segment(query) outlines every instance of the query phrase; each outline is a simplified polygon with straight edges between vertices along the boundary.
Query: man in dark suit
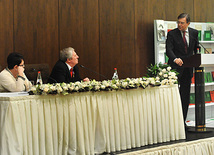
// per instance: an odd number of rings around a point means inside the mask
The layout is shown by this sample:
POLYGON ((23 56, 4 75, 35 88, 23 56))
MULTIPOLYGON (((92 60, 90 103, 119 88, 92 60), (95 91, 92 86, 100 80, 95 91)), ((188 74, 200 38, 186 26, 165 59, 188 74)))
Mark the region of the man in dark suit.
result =
MULTIPOLYGON (((57 62, 53 68, 50 76, 48 80, 48 83, 61 83, 63 82, 68 83, 72 82, 81 81, 82 79, 80 78, 79 71, 77 64, 78 64, 78 60, 79 56, 76 53, 73 48, 69 47, 60 51, 60 58, 57 62)), ((89 81, 88 77, 82 80, 85 81, 89 81)))
POLYGON ((167 34, 166 47, 166 53, 169 58, 168 64, 179 73, 178 78, 179 88, 181 99, 183 112, 184 122, 186 119, 190 100, 190 95, 191 79, 193 75, 193 68, 190 68, 182 67, 183 63, 183 59, 184 59, 191 56, 195 53, 197 53, 198 44, 198 31, 194 29, 188 27, 190 23, 190 17, 187 13, 183 13, 178 16, 178 20, 177 22, 178 26, 177 28, 172 30, 167 34))

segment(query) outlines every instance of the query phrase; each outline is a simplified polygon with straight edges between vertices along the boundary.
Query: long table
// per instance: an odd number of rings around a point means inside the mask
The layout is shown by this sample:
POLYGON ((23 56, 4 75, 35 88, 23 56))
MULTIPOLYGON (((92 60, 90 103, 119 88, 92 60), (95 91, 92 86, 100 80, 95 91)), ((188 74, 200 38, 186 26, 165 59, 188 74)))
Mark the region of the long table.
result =
POLYGON ((14 97, 0 97, 0 155, 59 155, 76 154, 81 155, 117 151, 153 144, 177 140, 181 139, 185 139, 185 134, 180 97, 177 85, 170 86, 150 87, 145 89, 139 88, 138 89, 100 92, 89 92, 75 93, 64 96, 62 95, 38 95, 14 97))

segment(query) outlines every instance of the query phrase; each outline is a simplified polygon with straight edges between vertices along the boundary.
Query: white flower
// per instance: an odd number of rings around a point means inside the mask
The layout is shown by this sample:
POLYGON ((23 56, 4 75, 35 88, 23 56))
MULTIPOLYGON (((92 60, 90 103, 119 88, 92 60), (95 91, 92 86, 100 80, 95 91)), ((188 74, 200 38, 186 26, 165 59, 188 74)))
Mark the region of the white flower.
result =
POLYGON ((43 91, 46 93, 50 90, 49 89, 48 87, 45 87, 43 91))
POLYGON ((95 90, 99 90, 100 88, 99 84, 98 86, 97 84, 95 87, 95 90))
POLYGON ((63 90, 68 90, 68 87, 67 86, 63 86, 63 90))
POLYGON ((174 76, 176 76, 176 73, 174 72, 170 72, 167 74, 174 76))
POLYGON ((74 89, 76 91, 80 90, 79 89, 79 86, 77 84, 74 89))
POLYGON ((169 85, 170 85, 174 84, 172 80, 170 80, 172 79, 168 80, 169 85))
POLYGON ((166 85, 168 81, 169 80, 165 79, 161 81, 161 85, 166 85))
POLYGON ((70 91, 74 90, 75 86, 74 85, 70 85, 69 88, 70 91))
POLYGON ((57 88, 57 93, 59 93, 59 94, 64 90, 60 87, 57 88))
POLYGON ((127 82, 128 81, 132 80, 130 78, 126 78, 127 82))
POLYGON ((167 66, 167 71, 170 71, 171 69, 170 65, 168 68, 167 66))
POLYGON ((115 84, 114 83, 111 87, 114 89, 118 89, 117 85, 115 84))
POLYGON ((120 84, 119 80, 116 80, 116 84, 118 88, 120 85, 120 84))
POLYGON ((161 70, 163 71, 161 72, 166 73, 167 72, 165 68, 161 70))
POLYGON ((70 83, 68 87, 70 91, 74 90, 75 86, 75 84, 74 83, 70 83))
POLYGON ((51 91, 55 91, 56 89, 56 87, 52 85, 51 84, 50 89, 51 91))
POLYGON ((166 78, 169 76, 166 74, 164 74, 163 77, 166 78))
POLYGON ((105 85, 101 85, 101 89, 105 90, 104 89, 107 87, 105 85))
POLYGON ((156 81, 159 81, 161 79, 158 77, 156 77, 156 81))
POLYGON ((122 87, 125 88, 127 87, 128 83, 129 82, 122 82, 122 87))
POLYGON ((155 85, 155 81, 153 81, 149 82, 153 85, 155 85))
POLYGON ((177 81, 178 80, 172 80, 172 81, 174 85, 177 81))
POLYGON ((36 91, 36 87, 34 86, 32 87, 31 87, 30 91, 34 91, 32 92, 36 91))
POLYGON ((144 85, 148 86, 149 85, 149 81, 147 80, 148 81, 143 81, 144 85))
POLYGON ((104 87, 109 87, 110 85, 109 81, 104 80, 102 83, 102 85, 106 86, 104 87))
POLYGON ((146 80, 148 80, 150 84, 154 85, 155 83, 155 79, 153 78, 149 78, 146 80))
POLYGON ((129 84, 130 85, 134 85, 134 81, 130 81, 129 84))
POLYGON ((42 84, 44 85, 40 85, 40 89, 43 90, 45 89, 46 85, 47 84, 42 84))
POLYGON ((103 81, 102 82, 103 85, 107 85, 109 83, 105 80, 103 81))
POLYGON ((158 74, 161 76, 164 74, 161 72, 158 74))

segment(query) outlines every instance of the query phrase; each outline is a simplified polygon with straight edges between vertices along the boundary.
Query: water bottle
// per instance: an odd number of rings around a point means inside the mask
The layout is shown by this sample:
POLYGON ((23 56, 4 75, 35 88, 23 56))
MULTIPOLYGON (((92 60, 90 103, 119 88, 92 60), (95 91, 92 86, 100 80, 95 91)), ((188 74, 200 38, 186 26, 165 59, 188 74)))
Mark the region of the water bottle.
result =
POLYGON ((197 50, 197 54, 200 54, 200 51, 198 47, 197 50))
POLYGON ((38 72, 36 84, 38 84, 42 85, 43 83, 41 73, 39 70, 38 72))
POLYGON ((118 80, 119 79, 117 71, 117 68, 114 68, 114 73, 112 79, 113 80, 118 80))

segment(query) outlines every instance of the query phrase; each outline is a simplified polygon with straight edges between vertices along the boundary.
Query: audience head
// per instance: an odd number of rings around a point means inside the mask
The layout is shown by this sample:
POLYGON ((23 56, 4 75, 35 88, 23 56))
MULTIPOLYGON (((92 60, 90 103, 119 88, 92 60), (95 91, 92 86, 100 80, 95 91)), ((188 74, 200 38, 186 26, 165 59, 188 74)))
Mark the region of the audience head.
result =
POLYGON ((7 62, 9 70, 10 69, 12 69, 16 66, 20 66, 20 65, 24 60, 23 56, 19 53, 13 52, 14 53, 10 53, 7 58, 7 62))
POLYGON ((67 47, 69 48, 66 48, 60 51, 60 60, 67 63, 68 64, 72 67, 74 67, 77 63, 78 65, 78 60, 79 56, 77 55, 75 51, 72 47, 67 47))
POLYGON ((181 13, 178 17, 177 23, 178 25, 178 29, 181 31, 186 31, 190 23, 190 18, 189 14, 185 13, 181 13))

